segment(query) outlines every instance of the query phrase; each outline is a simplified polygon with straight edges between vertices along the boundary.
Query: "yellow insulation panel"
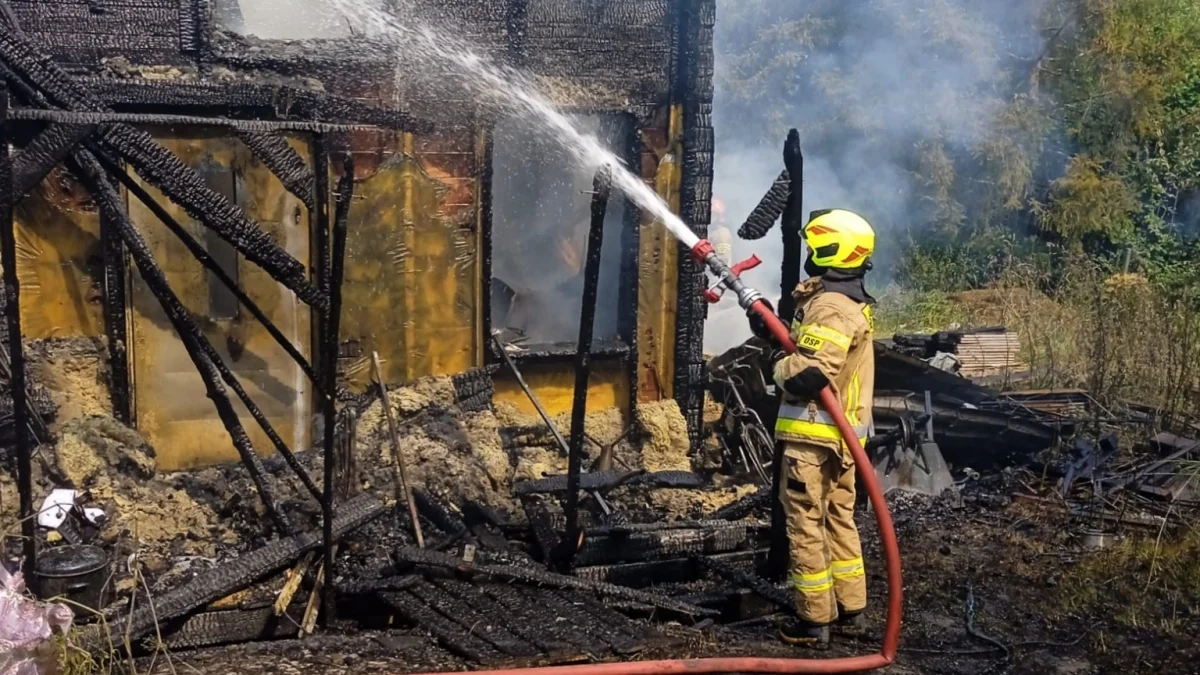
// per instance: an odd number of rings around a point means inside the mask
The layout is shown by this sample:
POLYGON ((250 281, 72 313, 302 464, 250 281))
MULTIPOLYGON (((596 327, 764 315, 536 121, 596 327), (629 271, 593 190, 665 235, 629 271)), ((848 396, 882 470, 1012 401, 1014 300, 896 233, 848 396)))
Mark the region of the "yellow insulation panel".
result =
MULTIPOLYGON (((237 302, 166 227, 136 199, 129 200, 131 217, 154 253, 171 286, 219 354, 286 443, 295 450, 311 445, 311 385, 301 370, 250 313, 237 302)), ((138 427, 158 452, 159 467, 165 470, 177 470, 237 459, 236 452, 195 367, 157 301, 135 270, 131 275, 133 317, 130 336, 135 405, 138 427)), ((188 136, 161 132, 155 136, 182 161, 200 172, 210 187, 232 199, 298 261, 308 264, 311 232, 307 208, 239 141, 198 131, 188 136)), ((241 287, 293 344, 311 360, 311 311, 257 265, 250 263, 148 184, 144 187, 238 280, 241 287)), ((267 457, 276 450, 232 391, 228 393, 257 452, 267 457)), ((308 159, 310 152, 305 143, 293 138, 293 147, 308 159)))
POLYGON ((356 156, 374 154, 382 159, 358 174, 349 221, 340 339, 356 343, 357 355, 342 361, 342 376, 352 389, 361 390, 370 382, 370 351, 378 350, 389 382, 462 372, 480 363, 482 329, 479 323, 479 241, 476 171, 479 147, 472 132, 461 131, 453 135, 433 137, 398 136, 366 139, 378 145, 355 146, 356 156))
MULTIPOLYGON (((570 362, 563 363, 518 365, 526 382, 538 397, 540 402, 550 415, 558 415, 570 411, 573 405, 575 373, 570 362)), ((593 363, 591 368, 587 406, 589 412, 615 408, 628 410, 630 395, 628 370, 623 362, 593 363)), ((495 402, 512 402, 520 410, 531 415, 536 415, 536 410, 516 381, 505 368, 495 375, 495 402)))
POLYGON ((104 335, 103 310, 103 262, 98 213, 87 191, 60 164, 15 207, 14 218, 16 228, 17 270, 20 287, 22 333, 26 339, 104 335))

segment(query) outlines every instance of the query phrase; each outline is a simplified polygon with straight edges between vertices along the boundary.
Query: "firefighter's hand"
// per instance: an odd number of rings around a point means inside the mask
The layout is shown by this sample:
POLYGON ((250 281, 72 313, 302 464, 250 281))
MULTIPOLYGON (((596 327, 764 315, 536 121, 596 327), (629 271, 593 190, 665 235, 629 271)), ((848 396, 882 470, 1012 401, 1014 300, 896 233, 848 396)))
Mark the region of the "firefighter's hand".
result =
MULTIPOLYGON (((766 322, 760 314, 753 310, 748 310, 747 314, 751 330, 755 336, 770 343, 773 347, 778 348, 778 341, 770 330, 766 322)), ((762 302, 771 313, 775 315, 775 310, 772 304, 767 300, 763 298, 762 302)))

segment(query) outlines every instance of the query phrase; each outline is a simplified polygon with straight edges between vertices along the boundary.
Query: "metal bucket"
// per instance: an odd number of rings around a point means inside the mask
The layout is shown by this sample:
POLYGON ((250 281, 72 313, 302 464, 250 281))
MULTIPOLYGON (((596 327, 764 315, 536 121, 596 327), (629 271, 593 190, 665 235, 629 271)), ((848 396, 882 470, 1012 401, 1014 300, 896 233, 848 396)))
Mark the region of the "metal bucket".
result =
POLYGON ((1091 550, 1100 550, 1109 548, 1116 542, 1117 537, 1114 533, 1095 530, 1086 530, 1080 533, 1080 542, 1083 548, 1091 550))
POLYGON ((64 598, 85 608, 98 612, 106 605, 108 573, 108 554, 100 547, 84 545, 66 545, 43 550, 38 558, 35 571, 37 595, 43 599, 64 598))

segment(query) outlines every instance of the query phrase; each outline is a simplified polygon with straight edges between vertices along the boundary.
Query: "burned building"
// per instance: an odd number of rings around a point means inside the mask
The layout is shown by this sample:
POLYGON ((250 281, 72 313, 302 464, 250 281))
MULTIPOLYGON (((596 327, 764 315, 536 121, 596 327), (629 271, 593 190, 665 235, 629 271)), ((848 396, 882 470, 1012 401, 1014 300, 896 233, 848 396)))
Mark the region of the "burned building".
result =
MULTIPOLYGON (((109 413, 137 428, 155 448, 164 471, 198 467, 280 447, 299 449, 322 445, 320 420, 329 416, 325 368, 336 363, 338 389, 361 392, 370 380, 370 354, 378 351, 390 382, 457 373, 502 362, 490 338, 495 330, 521 346, 512 354, 552 414, 569 409, 592 175, 565 153, 544 121, 478 95, 477 76, 447 53, 398 41, 368 20, 386 16, 400 26, 429 25, 464 41, 485 60, 529 74, 551 102, 644 178, 690 224, 703 231, 710 215, 713 0, 409 0, 373 3, 288 3, 286 21, 279 4, 257 0, 4 0, 0 63, 6 85, 0 107, 7 142, 0 182, 11 195, 20 324, 32 372, 52 389, 62 417, 109 413)), ((637 402, 676 398, 697 435, 703 394, 703 275, 662 228, 632 205, 614 198, 606 219, 589 406, 629 409, 637 402)), ((499 370, 494 398, 529 405, 515 382, 499 370)))

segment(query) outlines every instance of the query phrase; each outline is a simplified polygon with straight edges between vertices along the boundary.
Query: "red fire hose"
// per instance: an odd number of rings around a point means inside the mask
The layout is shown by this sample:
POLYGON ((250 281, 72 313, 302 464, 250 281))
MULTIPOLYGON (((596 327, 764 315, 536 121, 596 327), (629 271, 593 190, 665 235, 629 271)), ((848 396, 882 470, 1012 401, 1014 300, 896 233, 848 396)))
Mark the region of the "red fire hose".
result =
MULTIPOLYGON (((757 673, 830 674, 858 672, 884 668, 893 662, 898 649, 903 608, 900 554, 891 516, 870 460, 831 389, 827 387, 820 393, 821 404, 833 418, 850 450, 875 513, 886 560, 888 597, 885 633, 880 652, 872 655, 826 659, 793 659, 746 657, 728 657, 630 662, 475 671, 475 675, 657 675, 719 673, 757 673)), ((760 315, 783 349, 791 354, 797 351, 788 329, 767 305, 760 294, 744 285, 739 278, 740 272, 756 265, 756 259, 730 267, 718 259, 708 241, 701 241, 692 251, 697 260, 714 272, 725 289, 736 292, 743 307, 760 315)))

